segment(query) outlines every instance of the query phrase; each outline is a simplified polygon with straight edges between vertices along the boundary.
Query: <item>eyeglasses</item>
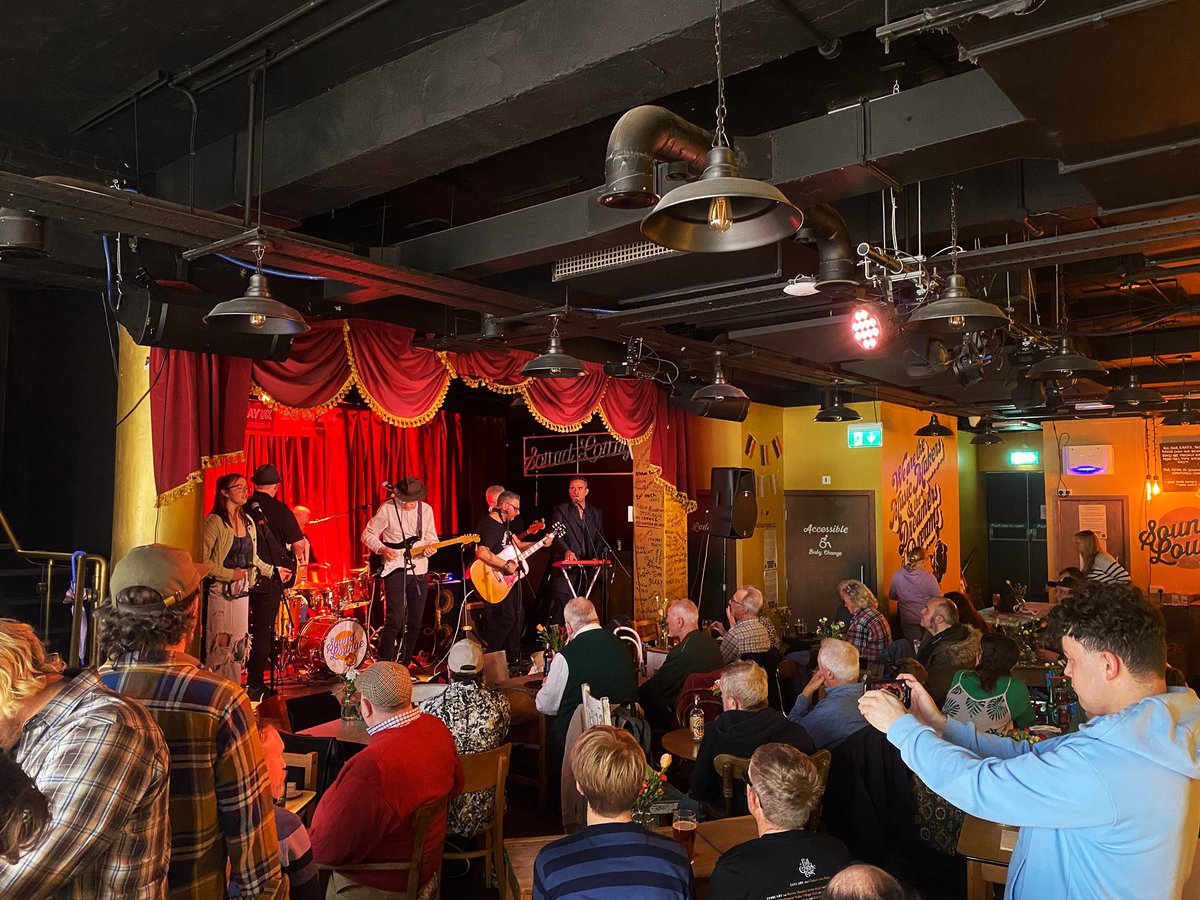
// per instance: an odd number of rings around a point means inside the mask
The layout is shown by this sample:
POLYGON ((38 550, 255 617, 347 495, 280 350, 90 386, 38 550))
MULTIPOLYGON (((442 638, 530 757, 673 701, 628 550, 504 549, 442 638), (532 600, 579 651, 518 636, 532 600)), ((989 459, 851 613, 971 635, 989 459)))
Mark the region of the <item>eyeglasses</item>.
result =
POLYGON ((751 780, 749 767, 748 767, 743 775, 742 779, 746 788, 750 789, 754 788, 751 780))
POLYGON ((729 601, 729 605, 736 605, 746 609, 745 604, 731 597, 729 601))

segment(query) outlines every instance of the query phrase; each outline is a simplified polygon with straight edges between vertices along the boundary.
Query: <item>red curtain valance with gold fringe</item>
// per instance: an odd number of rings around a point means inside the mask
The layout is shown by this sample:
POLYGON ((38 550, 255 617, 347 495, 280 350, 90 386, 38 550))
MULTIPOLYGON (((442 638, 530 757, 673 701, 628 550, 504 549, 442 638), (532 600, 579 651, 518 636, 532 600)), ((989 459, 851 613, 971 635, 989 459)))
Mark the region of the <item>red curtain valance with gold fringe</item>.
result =
POLYGON ((632 445, 653 438, 651 457, 663 480, 685 496, 689 489, 686 459, 686 414, 667 405, 665 394, 652 382, 608 378, 598 364, 587 363, 587 374, 577 379, 531 379, 522 377, 521 368, 534 354, 524 351, 437 352, 412 346, 413 329, 370 320, 314 322, 310 331, 294 338, 289 359, 283 362, 238 360, 182 351, 152 350, 151 371, 163 373, 152 379, 151 396, 156 479, 160 505, 192 489, 203 477, 203 469, 243 448, 247 399, 253 390, 268 404, 294 415, 314 415, 334 407, 355 387, 378 417, 398 427, 416 427, 428 423, 441 407, 453 377, 470 385, 508 394, 521 394, 535 419, 549 429, 562 432, 575 431, 598 414, 613 437, 632 445))

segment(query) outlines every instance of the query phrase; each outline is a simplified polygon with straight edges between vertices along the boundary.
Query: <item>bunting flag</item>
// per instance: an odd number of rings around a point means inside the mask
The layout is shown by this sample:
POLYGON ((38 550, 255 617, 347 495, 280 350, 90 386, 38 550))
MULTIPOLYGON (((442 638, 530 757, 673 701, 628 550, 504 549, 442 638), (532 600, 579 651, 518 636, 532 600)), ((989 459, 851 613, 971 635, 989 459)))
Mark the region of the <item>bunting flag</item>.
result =
POLYGON ((780 459, 782 455, 782 443, 780 437, 777 435, 771 439, 771 444, 776 460, 780 459))
POLYGON ((747 437, 744 449, 744 455, 749 458, 753 459, 755 449, 759 446, 759 442, 757 440, 752 434, 748 434, 747 437))
POLYGON ((759 445, 760 464, 764 467, 768 464, 768 451, 766 445, 759 445))

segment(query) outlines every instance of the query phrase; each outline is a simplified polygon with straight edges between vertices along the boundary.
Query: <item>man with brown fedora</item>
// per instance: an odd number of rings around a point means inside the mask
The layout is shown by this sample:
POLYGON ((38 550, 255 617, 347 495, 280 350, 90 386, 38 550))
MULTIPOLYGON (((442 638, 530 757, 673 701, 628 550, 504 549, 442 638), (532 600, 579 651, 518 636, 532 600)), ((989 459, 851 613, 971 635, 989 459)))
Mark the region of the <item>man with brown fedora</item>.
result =
POLYGON ((397 637, 403 632, 401 663, 407 665, 411 662, 422 627, 427 590, 428 558, 435 552, 431 549, 413 551, 415 547, 436 543, 438 539, 433 509, 424 499, 427 494, 427 486, 417 477, 404 477, 394 484, 385 484, 391 495, 366 525, 361 536, 362 543, 381 561, 380 575, 384 584, 386 604, 385 624, 379 639, 378 661, 395 661, 397 637))

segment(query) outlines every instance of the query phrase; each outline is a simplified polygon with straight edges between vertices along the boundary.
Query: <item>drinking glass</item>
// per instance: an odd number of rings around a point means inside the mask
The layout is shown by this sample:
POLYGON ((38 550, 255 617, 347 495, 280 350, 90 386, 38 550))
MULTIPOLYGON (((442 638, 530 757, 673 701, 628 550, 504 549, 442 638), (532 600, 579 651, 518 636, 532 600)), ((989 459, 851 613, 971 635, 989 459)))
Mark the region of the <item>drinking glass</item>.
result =
POLYGON ((675 840, 681 845, 688 857, 690 863, 695 863, 694 851, 696 832, 698 827, 697 812, 692 809, 677 809, 673 812, 672 833, 675 840))

